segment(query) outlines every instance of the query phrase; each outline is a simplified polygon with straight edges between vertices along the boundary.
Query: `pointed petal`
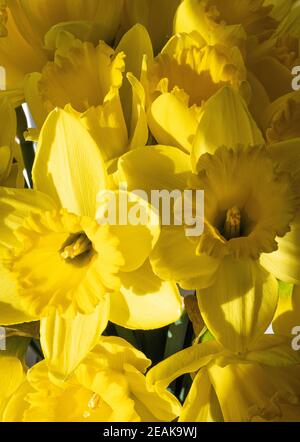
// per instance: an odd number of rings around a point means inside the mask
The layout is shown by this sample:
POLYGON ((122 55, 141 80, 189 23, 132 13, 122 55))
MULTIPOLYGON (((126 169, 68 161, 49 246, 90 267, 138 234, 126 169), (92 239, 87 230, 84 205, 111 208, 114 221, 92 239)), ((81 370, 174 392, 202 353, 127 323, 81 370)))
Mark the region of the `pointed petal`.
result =
POLYGON ((149 330, 163 327, 178 320, 182 314, 183 308, 183 303, 175 283, 162 281, 154 274, 148 261, 141 268, 134 272, 127 273, 121 275, 122 288, 117 292, 110 295, 110 301, 111 305, 110 314, 110 321, 126 328, 130 329, 149 330))
MULTIPOLYGON (((126 56, 126 71, 131 73, 138 79, 140 80, 143 57, 146 55, 149 60, 153 59, 153 53, 152 44, 147 29, 140 24, 136 24, 123 36, 116 49, 116 53, 123 52, 126 56)), ((129 82, 125 81, 120 91, 120 93, 125 117, 128 127, 131 119, 132 97, 131 88, 129 82)))
POLYGON ((130 142, 129 149, 132 149, 145 146, 147 143, 149 135, 147 117, 145 109, 145 92, 141 84, 132 74, 128 73, 127 78, 131 86, 132 90, 132 112, 131 119, 130 142))
POLYGON ((41 132, 37 153, 33 170, 33 176, 35 188, 49 195, 63 207, 78 215, 87 215, 94 218, 96 209, 96 196, 99 190, 106 187, 106 172, 103 159, 97 145, 74 116, 62 110, 54 110, 49 116, 41 132))
POLYGON ((192 110, 172 93, 166 93, 157 98, 152 105, 149 112, 149 126, 155 138, 160 144, 174 146, 179 148, 189 153, 192 148, 192 143, 197 130, 198 122, 192 110), (173 112, 169 112, 171 108, 173 112))
POLYGON ((180 415, 179 422, 219 422, 223 420, 222 414, 217 403, 217 398, 213 389, 206 369, 202 368, 197 374, 193 380, 193 384, 185 401, 183 407, 182 412, 180 415))
POLYGON ((238 145, 256 145, 265 144, 264 138, 253 119, 242 96, 231 88, 227 86, 223 88, 207 101, 203 108, 202 116, 199 123, 197 133, 193 145, 191 156, 193 171, 197 172, 198 163, 201 156, 205 153, 209 153, 213 154, 217 148, 225 145, 230 148, 234 148, 238 145), (217 114, 221 117, 216 119, 217 114))
POLYGON ((212 341, 192 346, 173 355, 151 369, 147 374, 147 382, 153 385, 156 385, 159 390, 163 390, 176 378, 186 373, 193 373, 205 366, 216 357, 216 355, 222 351, 222 347, 215 341, 212 341))
POLYGON ((77 314, 76 318, 62 318, 54 308, 48 316, 41 320, 41 328, 40 328, 42 348, 49 367, 50 373, 55 377, 59 379, 63 379, 73 372, 80 363, 97 343, 108 322, 109 308, 109 302, 108 297, 105 297, 92 314, 86 315, 77 314))
POLYGON ((274 277, 270 275, 256 262, 248 260, 241 261, 232 257, 227 257, 223 261, 219 269, 214 284, 210 287, 197 292, 199 307, 203 318, 208 328, 217 340, 227 348, 235 352, 243 352, 247 350, 250 344, 256 340, 258 336, 264 333, 270 324, 274 316, 276 310, 278 299, 278 284, 274 277))

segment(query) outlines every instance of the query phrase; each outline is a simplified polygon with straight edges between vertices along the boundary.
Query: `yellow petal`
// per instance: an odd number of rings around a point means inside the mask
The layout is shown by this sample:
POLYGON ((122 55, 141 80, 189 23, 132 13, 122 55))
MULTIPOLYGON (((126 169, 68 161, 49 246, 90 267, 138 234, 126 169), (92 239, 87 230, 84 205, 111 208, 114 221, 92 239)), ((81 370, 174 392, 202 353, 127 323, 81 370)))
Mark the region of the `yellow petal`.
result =
POLYGON ((12 105, 6 96, 0 98, 0 119, 1 123, 0 140, 0 146, 8 146, 12 147, 14 145, 16 134, 17 127, 16 114, 12 105))
POLYGON ((130 142, 129 149, 133 149, 139 147, 145 146, 148 140, 149 135, 147 117, 145 109, 145 92, 140 82, 129 72, 126 77, 131 85, 132 91, 132 108, 130 138, 130 142))
POLYGON ((186 236, 183 228, 163 228, 158 242, 156 247, 151 255, 151 263, 156 274, 166 280, 172 280, 180 283, 183 288, 192 290, 198 287, 206 287, 212 284, 214 277, 219 265, 218 260, 205 254, 198 255, 196 252, 196 244, 190 241, 186 236))
POLYGON ((5 356, 2 357, 0 352, 0 375, 1 379, 0 390, 0 416, 1 414, 1 409, 6 406, 6 402, 9 398, 17 389, 23 380, 24 378, 24 373, 21 361, 18 358, 5 356))
POLYGON ((1 213, 0 222, 0 244, 10 247, 17 245, 18 243, 17 239, 14 234, 14 231, 23 224, 25 218, 34 213, 40 213, 43 211, 50 211, 56 208, 55 204, 51 198, 40 192, 27 189, 10 189, 2 187, 0 189, 0 215, 1 213))
POLYGON ((96 143, 105 161, 117 158, 127 151, 128 143, 128 133, 124 118, 118 90, 114 88, 107 96, 103 104, 99 106, 90 108, 82 114, 77 112, 70 106, 66 106, 65 110, 66 110, 73 114, 89 133, 96 143))
POLYGON ((116 238, 118 244, 117 248, 124 259, 124 263, 120 270, 126 272, 130 272, 135 270, 144 264, 158 240, 160 232, 160 228, 158 215, 147 201, 136 194, 120 190, 115 192, 109 191, 103 191, 98 194, 97 203, 98 207, 97 214, 97 220, 99 224, 106 224, 109 234, 116 238))
POLYGON ((106 187, 106 172, 103 159, 97 145, 74 116, 62 110, 55 110, 49 116, 41 132, 33 172, 33 177, 35 188, 51 196, 64 208, 75 214, 86 215, 94 218, 96 209, 96 196, 99 190, 106 187))
POLYGON ((278 287, 277 282, 274 277, 268 274, 257 262, 248 260, 239 260, 232 257, 226 257, 219 269, 214 284, 210 287, 197 292, 199 307, 203 318, 207 326, 218 341, 227 348, 235 352, 242 352, 246 351, 250 344, 267 329, 271 322, 277 307, 278 297, 278 287))
POLYGON ((175 146, 189 153, 191 151, 192 145, 197 129, 198 123, 192 110, 191 110, 172 93, 163 94, 153 102, 149 112, 149 126, 151 131, 158 143, 165 145, 175 146), (170 113, 170 109, 172 109, 172 113, 170 113))
POLYGON ((184 403, 182 411, 180 415, 179 422, 219 422, 223 420, 222 414, 218 404, 218 400, 213 389, 206 369, 202 368, 197 374, 194 379, 188 395, 184 403))
POLYGON ((181 406, 176 397, 169 394, 168 396, 162 397, 157 394, 154 388, 148 385, 144 376, 134 368, 127 364, 125 368, 126 372, 126 378, 135 401, 135 408, 141 418, 142 422, 155 422, 157 421, 170 422, 177 418, 180 413, 181 406))
MULTIPOLYGON (((136 24, 123 36, 116 49, 116 53, 124 52, 126 56, 126 71, 131 73, 138 79, 140 79, 143 58, 145 54, 150 61, 153 57, 153 51, 150 38, 146 28, 140 24, 136 24)), ((120 91, 120 93, 125 117, 128 127, 130 123, 132 111, 132 95, 130 83, 125 81, 120 91)))
POLYGON ((294 328, 299 326, 300 308, 300 286, 294 286, 290 284, 280 283, 281 289, 279 293, 279 302, 277 310, 275 316, 273 320, 272 326, 274 333, 287 336, 291 339, 293 337, 292 332, 294 328))
POLYGON ((8 271, 1 265, 0 266, 1 289, 0 296, 0 324, 4 326, 19 324, 36 320, 37 318, 31 316, 21 308, 21 298, 16 279, 15 279, 13 274, 8 271))
POLYGON ((211 341, 195 345, 179 352, 171 356, 151 369, 147 374, 147 381, 151 385, 156 385, 159 390, 163 390, 176 378, 186 373, 193 373, 205 366, 218 355, 217 354, 222 352, 222 347, 215 341, 211 341))
POLYGON ((300 213, 299 211, 295 219, 291 224, 291 231, 282 238, 276 238, 278 245, 278 250, 270 254, 263 254, 261 258, 261 264, 271 273, 277 278, 285 282, 295 284, 300 284, 300 268, 299 264, 300 256, 300 250, 299 246, 300 236, 300 213))
POLYGON ((197 168, 200 157, 205 153, 209 153, 213 154, 218 148, 225 145, 230 148, 234 148, 238 145, 256 145, 265 144, 264 139, 261 133, 253 119, 242 96, 230 87, 224 87, 211 98, 207 102, 203 108, 202 115, 194 141, 191 155, 193 170, 197 173, 197 168), (216 121, 216 115, 221 116, 216 121))
POLYGON ((30 72, 39 71, 46 62, 47 60, 46 56, 41 49, 32 47, 21 34, 16 24, 14 15, 8 9, 7 36, 0 37, 0 51, 1 65, 6 69, 6 89, 13 89, 18 87, 22 87, 22 82, 25 75, 30 72))
POLYGON ((55 309, 51 309, 47 317, 41 320, 41 327, 40 329, 42 349, 49 368, 50 374, 59 379, 63 379, 73 372, 80 363, 97 343, 108 322, 109 308, 109 300, 106 296, 98 305, 93 313, 88 315, 77 314, 75 318, 71 319, 67 318, 62 318, 55 309))
POLYGON ((12 12, 18 23, 18 26, 22 33, 32 45, 43 47, 44 37, 47 31, 54 25, 58 23, 82 20, 94 22, 97 25, 99 38, 108 41, 113 40, 120 24, 123 7, 123 0, 112 0, 108 3, 104 0, 91 0, 88 3, 82 0, 55 0, 50 4, 31 1, 16 0, 18 1, 9 1, 9 5, 12 12))
POLYGON ((176 284, 171 282, 163 282, 154 274, 148 260, 143 266, 134 272, 125 273, 120 276, 122 286, 119 292, 116 292, 110 295, 110 321, 126 328, 131 329, 149 330, 163 327, 178 320, 182 314, 183 308, 183 303, 176 284))
POLYGON ((173 189, 184 190, 187 186, 187 181, 189 174, 190 167, 189 156, 174 147, 162 146, 157 145, 136 149, 123 156, 119 161, 119 169, 118 176, 119 182, 126 182, 129 190, 143 189, 147 191, 164 189, 167 190, 175 190, 173 189))

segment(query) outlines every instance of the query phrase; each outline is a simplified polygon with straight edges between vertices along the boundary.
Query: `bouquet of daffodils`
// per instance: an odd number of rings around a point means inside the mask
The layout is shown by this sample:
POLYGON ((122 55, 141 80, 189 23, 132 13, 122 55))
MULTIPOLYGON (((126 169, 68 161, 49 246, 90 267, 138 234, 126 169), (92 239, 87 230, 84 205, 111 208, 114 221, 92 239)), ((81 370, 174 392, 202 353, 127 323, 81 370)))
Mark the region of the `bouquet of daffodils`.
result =
POLYGON ((300 421, 300 0, 0 0, 0 392, 0 422, 44 421, 117 422, 300 421))

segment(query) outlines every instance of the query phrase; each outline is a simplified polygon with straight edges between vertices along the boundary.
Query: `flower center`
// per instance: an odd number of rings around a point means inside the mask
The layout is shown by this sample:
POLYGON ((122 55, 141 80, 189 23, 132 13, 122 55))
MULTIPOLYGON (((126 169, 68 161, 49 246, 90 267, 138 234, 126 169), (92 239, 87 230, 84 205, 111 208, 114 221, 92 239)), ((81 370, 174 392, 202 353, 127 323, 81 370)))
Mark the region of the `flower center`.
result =
POLYGON ((61 256, 64 260, 69 261, 73 261, 77 259, 81 259, 88 256, 92 253, 93 249, 92 243, 89 239, 85 233, 80 233, 71 235, 62 247, 60 251, 61 256))
POLYGON ((239 209, 235 206, 233 207, 227 211, 226 216, 224 227, 224 234, 223 236, 228 240, 239 237, 241 232, 241 214, 239 209))

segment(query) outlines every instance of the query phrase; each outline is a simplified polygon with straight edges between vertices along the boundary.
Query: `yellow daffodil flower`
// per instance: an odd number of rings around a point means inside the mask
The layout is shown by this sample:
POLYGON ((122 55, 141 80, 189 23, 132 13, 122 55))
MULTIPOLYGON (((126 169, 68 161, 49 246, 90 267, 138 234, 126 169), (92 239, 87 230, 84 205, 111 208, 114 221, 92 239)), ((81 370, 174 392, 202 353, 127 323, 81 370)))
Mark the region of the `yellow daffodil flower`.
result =
POLYGON ((172 356, 151 369, 147 375, 147 384, 163 392, 168 385, 176 378, 186 373, 192 373, 193 383, 182 409, 179 419, 180 422, 212 422, 287 421, 300 421, 300 352, 293 351, 288 340, 282 337, 267 335, 261 337, 245 354, 234 354, 221 347, 217 342, 211 341, 195 345, 172 356))
POLYGON ((96 47, 91 43, 87 42, 83 43, 68 33, 60 33, 54 62, 47 63, 41 73, 33 73, 26 78, 24 87, 25 95, 34 119, 40 130, 47 116, 56 107, 69 108, 88 131, 97 143, 106 161, 116 158, 129 149, 146 144, 148 137, 148 130, 145 116, 143 90, 140 91, 134 74, 139 77, 144 53, 151 55, 152 48, 146 30, 141 26, 137 26, 125 34, 115 51, 103 42, 96 47), (123 73, 125 69, 125 54, 128 54, 126 67, 134 72, 127 75, 132 86, 132 90, 128 81, 123 87, 123 73), (141 57, 131 51, 132 46, 140 42, 141 57), (120 98, 120 92, 125 104, 123 110, 120 98))
POLYGON ((203 104, 219 90, 227 84, 239 91, 249 100, 250 92, 247 80, 247 71, 241 53, 237 47, 228 47, 220 45, 213 46, 201 45, 185 34, 181 34, 174 37, 169 41, 162 51, 153 61, 149 60, 144 64, 142 76, 142 83, 145 89, 148 109, 148 121, 150 129, 154 137, 160 144, 173 145, 182 149, 190 153, 201 114, 203 104), (172 109, 172 117, 170 117, 170 109, 172 109))
POLYGON ((123 0, 112 0, 108 2, 103 0, 82 1, 74 2, 69 0, 55 1, 42 0, 38 2, 31 0, 3 0, 0 46, 0 64, 6 68, 8 79, 7 88, 22 86, 22 81, 26 73, 39 71, 46 62, 50 54, 45 48, 44 40, 46 40, 46 46, 50 46, 57 33, 64 30, 69 31, 78 37, 95 43, 101 39, 112 43, 117 33, 121 22, 123 7, 123 0))
POLYGON ((22 166, 22 160, 19 146, 16 144, 15 140, 17 127, 15 111, 9 101, 4 97, 0 97, 0 185, 10 187, 23 187, 22 166))
MULTIPOLYGON (((68 379, 60 383, 54 383, 44 361, 36 365, 28 372, 26 380, 15 393, 11 395, 4 408, 2 415, 2 421, 14 422, 19 421, 27 422, 34 421, 95 422, 145 422, 172 421, 179 415, 181 407, 176 398, 166 391, 158 394, 155 388, 147 385, 144 373, 151 363, 144 355, 121 338, 109 337, 102 337, 96 347, 87 356, 68 379)), ((6 377, 11 373, 6 372, 6 377)))
POLYGON ((178 149, 166 146, 154 146, 150 149, 141 148, 127 154, 119 160, 119 180, 128 182, 128 188, 183 190, 187 189, 204 190, 205 198, 205 218, 204 233, 197 237, 186 237, 185 226, 167 226, 163 228, 160 238, 151 256, 151 262, 155 272, 162 278, 177 280, 184 289, 198 289, 198 300, 201 313, 208 327, 220 343, 234 351, 243 351, 265 331, 273 319, 278 300, 278 287, 275 277, 287 282, 300 282, 299 265, 300 244, 298 239, 299 197, 298 175, 299 155, 299 139, 272 145, 269 149, 263 146, 264 140, 251 117, 244 101, 235 91, 225 86, 206 103, 190 157, 178 149))
MULTIPOLYGON (((179 318, 182 310, 180 298, 174 283, 164 283, 151 272, 147 259, 159 236, 159 223, 144 225, 99 225, 96 220, 97 194, 107 186, 106 168, 98 146, 73 114, 62 110, 55 110, 49 116, 42 130, 33 171, 34 190, 0 188, 1 236, 1 245, 7 248, 2 260, 3 283, 9 290, 0 293, 0 301, 24 312, 32 319, 41 319, 41 339, 45 356, 54 372, 63 377, 70 372, 92 347, 105 327, 110 316, 110 304, 109 293, 113 293, 112 316, 119 324, 134 328, 143 328, 143 319, 147 328, 161 327, 179 318)), ((134 204, 140 204, 149 216, 152 212, 150 206, 136 196, 134 204)), ((14 323, 15 317, 0 317, 0 323, 14 323)))

